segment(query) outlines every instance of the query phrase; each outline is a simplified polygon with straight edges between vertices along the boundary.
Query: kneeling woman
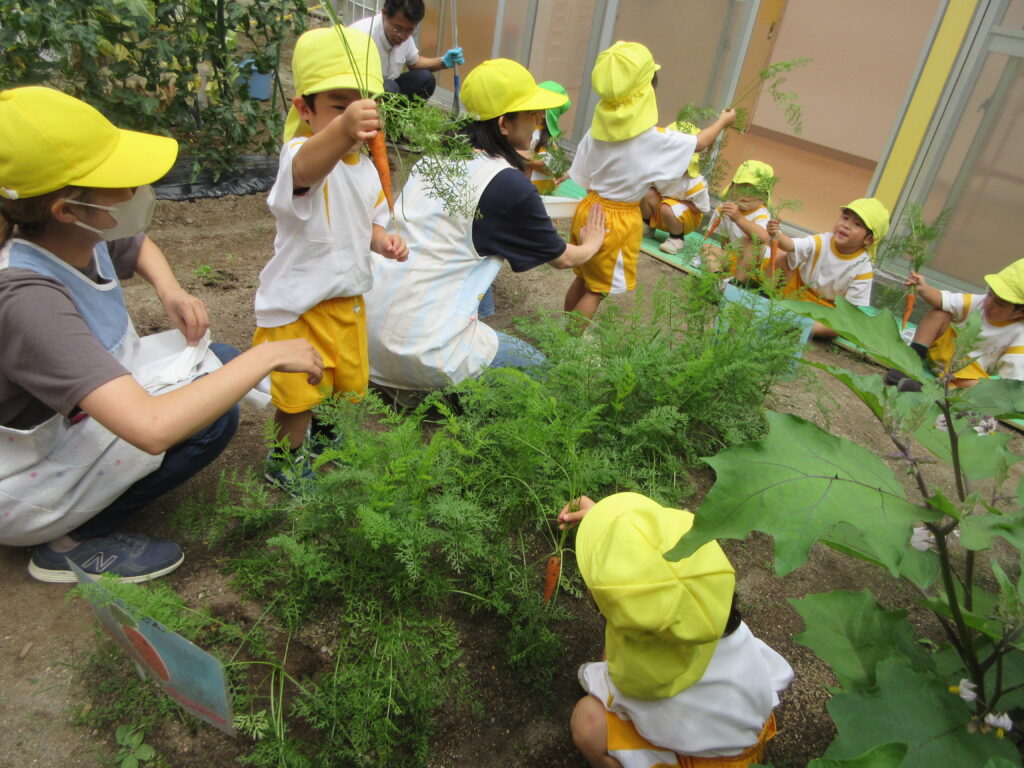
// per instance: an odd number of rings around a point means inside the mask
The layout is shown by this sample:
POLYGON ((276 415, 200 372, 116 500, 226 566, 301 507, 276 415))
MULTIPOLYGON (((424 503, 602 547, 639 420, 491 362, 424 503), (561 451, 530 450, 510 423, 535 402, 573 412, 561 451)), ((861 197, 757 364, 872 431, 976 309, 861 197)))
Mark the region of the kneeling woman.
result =
POLYGON ((492 329, 478 319, 479 301, 496 277, 504 260, 515 273, 546 264, 561 269, 572 268, 592 258, 604 240, 604 213, 597 205, 583 230, 580 245, 567 244, 554 228, 539 195, 524 172, 525 162, 517 150, 528 150, 538 116, 566 101, 565 95, 542 89, 523 66, 506 58, 486 61, 468 73, 460 94, 466 109, 479 117, 466 128, 477 155, 465 164, 474 215, 454 215, 445 211, 414 169, 395 207, 396 223, 410 250, 407 262, 374 261, 373 287, 366 297, 370 378, 374 383, 403 390, 430 390, 478 376, 486 367, 528 367, 543 359, 538 352, 523 341, 492 329))

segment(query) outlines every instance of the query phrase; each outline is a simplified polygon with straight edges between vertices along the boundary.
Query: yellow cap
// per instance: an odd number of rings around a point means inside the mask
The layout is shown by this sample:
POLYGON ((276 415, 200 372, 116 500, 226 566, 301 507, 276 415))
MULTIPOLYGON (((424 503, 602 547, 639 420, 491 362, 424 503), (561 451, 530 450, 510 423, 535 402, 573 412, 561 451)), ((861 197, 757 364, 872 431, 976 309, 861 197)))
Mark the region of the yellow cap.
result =
POLYGON ((860 217, 873 236, 873 243, 866 248, 871 259, 875 258, 879 242, 883 239, 889 230, 890 222, 890 213, 881 202, 875 198, 861 198, 853 201, 844 207, 843 210, 850 210, 860 217))
MULTIPOLYGON (((368 35, 360 30, 337 26, 313 29, 302 34, 296 42, 292 60, 292 71, 297 97, 337 89, 366 89, 371 97, 384 91, 379 51, 368 35), (342 42, 339 32, 344 35, 347 46, 342 42)), ((311 131, 293 106, 288 113, 284 134, 285 142, 297 135, 310 135, 311 131)))
POLYGON ((633 493, 620 493, 603 499, 589 511, 580 524, 576 544, 577 561, 585 581, 606 620, 605 640, 609 674, 616 687, 626 696, 644 700, 668 698, 696 683, 703 675, 728 620, 735 586, 734 570, 717 542, 708 542, 689 557, 673 563, 663 557, 693 525, 693 516, 689 511, 664 508, 647 497, 633 493))
POLYGON ((503 58, 484 61, 469 72, 461 86, 460 97, 467 111, 475 114, 480 121, 490 120, 507 113, 551 109, 568 103, 568 95, 540 87, 527 69, 517 62, 503 58))
POLYGON ((997 273, 984 276, 985 281, 999 298, 1014 304, 1024 304, 1024 259, 1020 259, 997 273))
MULTIPOLYGON (((732 184, 743 184, 760 185, 764 179, 774 177, 774 169, 766 163, 755 160, 747 160, 740 164, 733 176, 732 180, 723 190, 722 197, 727 199, 732 184)), ((765 197, 764 202, 770 205, 770 195, 765 197)))
MULTIPOLYGON (((676 121, 668 126, 668 130, 693 135, 697 135, 700 131, 699 127, 687 121, 676 121)), ((694 153, 691 158, 687 173, 691 178, 695 178, 700 175, 699 160, 699 153, 694 153)))
POLYGON ((69 185, 100 188, 124 188, 141 186, 155 182, 167 173, 177 157, 178 145, 175 139, 117 128, 92 106, 52 88, 31 86, 0 91, 0 196, 10 199, 28 198, 43 195, 69 185))
POLYGON ((591 74, 592 86, 601 98, 595 110, 590 132, 594 138, 606 141, 621 141, 637 136, 657 124, 658 110, 652 81, 656 71, 660 69, 649 50, 640 43, 619 41, 598 55, 591 74))

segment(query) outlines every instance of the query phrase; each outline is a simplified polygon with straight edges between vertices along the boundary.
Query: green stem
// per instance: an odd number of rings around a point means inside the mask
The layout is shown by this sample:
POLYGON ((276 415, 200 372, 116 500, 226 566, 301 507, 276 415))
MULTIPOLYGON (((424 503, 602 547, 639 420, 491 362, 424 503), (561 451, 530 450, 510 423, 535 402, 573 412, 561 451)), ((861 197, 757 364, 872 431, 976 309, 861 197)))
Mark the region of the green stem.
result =
POLYGON ((984 691, 984 677, 972 641, 972 634, 964 619, 956 592, 956 586, 952 568, 945 534, 940 532, 936 536, 936 544, 938 551, 940 563, 940 570, 946 592, 948 603, 960 642, 960 654, 966 665, 972 679, 980 690, 984 691))

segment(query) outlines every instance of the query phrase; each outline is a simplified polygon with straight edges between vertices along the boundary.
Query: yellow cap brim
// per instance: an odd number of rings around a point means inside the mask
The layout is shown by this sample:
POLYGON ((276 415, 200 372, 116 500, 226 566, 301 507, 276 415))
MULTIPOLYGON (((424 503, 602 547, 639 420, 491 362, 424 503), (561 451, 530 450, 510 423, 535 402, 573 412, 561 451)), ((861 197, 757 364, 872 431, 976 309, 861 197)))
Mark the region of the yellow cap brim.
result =
POLYGON ((127 130, 119 129, 119 139, 115 148, 101 164, 83 176, 69 181, 73 186, 104 188, 122 188, 142 186, 156 182, 170 170, 178 156, 178 142, 171 138, 127 130))
POLYGON ((985 275, 984 280, 996 296, 1005 301, 1015 304, 1024 304, 1024 293, 1010 285, 1000 274, 985 275))

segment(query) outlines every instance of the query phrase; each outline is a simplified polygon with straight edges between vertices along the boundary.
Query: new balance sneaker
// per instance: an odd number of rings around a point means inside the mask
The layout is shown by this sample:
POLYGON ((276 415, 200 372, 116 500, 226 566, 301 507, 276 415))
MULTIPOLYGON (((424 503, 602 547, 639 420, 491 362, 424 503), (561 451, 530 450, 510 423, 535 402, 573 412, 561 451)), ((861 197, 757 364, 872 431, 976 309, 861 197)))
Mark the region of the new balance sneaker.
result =
POLYGON ((267 482, 272 485, 287 491, 293 491, 315 478, 315 472, 307 455, 303 452, 294 452, 284 453, 274 450, 269 454, 265 464, 264 477, 267 482))
POLYGON ((684 240, 682 237, 670 236, 658 246, 660 251, 670 254, 675 254, 684 248, 684 240))
POLYGON ((45 544, 34 547, 28 568, 29 574, 39 581, 54 583, 74 583, 77 577, 67 564, 68 559, 85 573, 96 576, 108 573, 120 577, 122 581, 133 583, 147 581, 168 574, 180 566, 184 559, 182 549, 173 542, 136 533, 116 532, 111 535, 86 539, 68 552, 56 552, 45 544))

